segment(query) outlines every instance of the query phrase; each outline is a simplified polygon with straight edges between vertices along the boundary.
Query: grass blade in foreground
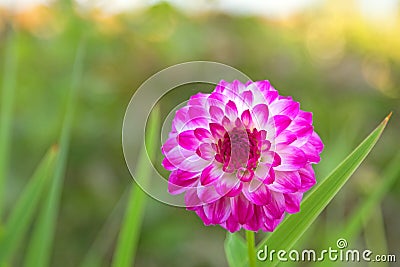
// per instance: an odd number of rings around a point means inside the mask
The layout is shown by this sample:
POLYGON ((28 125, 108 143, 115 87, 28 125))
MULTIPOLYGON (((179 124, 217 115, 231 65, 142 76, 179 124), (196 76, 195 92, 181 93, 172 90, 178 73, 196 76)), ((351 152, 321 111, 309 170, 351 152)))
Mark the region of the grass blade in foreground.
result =
MULTIPOLYGON (((140 231, 145 204, 146 193, 142 191, 142 190, 137 184, 133 183, 125 216, 119 236, 113 260, 112 267, 128 267, 133 266, 134 258, 140 231)), ((159 124, 159 113, 157 108, 152 113, 150 117, 148 136, 147 140, 149 141, 146 147, 147 147, 151 158, 157 148, 156 136, 157 136, 159 124)), ((145 148, 142 152, 139 159, 137 175, 141 177, 147 177, 151 171, 144 162, 148 159, 145 148)))
POLYGON ((10 139, 11 133, 11 122, 15 88, 17 68, 17 59, 16 52, 17 50, 15 33, 10 29, 7 33, 6 47, 5 52, 4 72, 2 90, 0 97, 0 172, 0 222, 3 214, 3 202, 8 164, 9 147, 11 143, 10 139))
POLYGON ((248 260, 247 253, 247 246, 245 240, 241 237, 239 233, 229 233, 228 231, 225 241, 224 247, 227 260, 230 267, 244 267, 247 260, 248 260))
POLYGON ((58 152, 58 148, 54 145, 47 153, 37 168, 33 176, 30 180, 21 194, 7 221, 4 233, 0 238, 0 264, 8 261, 24 235, 33 219, 34 212, 39 201, 44 188, 49 181, 49 179, 53 172, 58 152))
MULTIPOLYGON (((313 191, 302 201, 300 212, 290 215, 279 225, 275 231, 266 238, 259 244, 258 249, 264 248, 267 245, 269 249, 273 249, 277 251, 281 249, 288 251, 309 227, 351 176, 375 145, 382 133, 390 117, 391 113, 345 160, 325 179, 315 187, 313 191)), ((271 262, 271 266, 277 265, 280 261, 275 260, 271 262)), ((258 261, 259 265, 264 264, 258 261)))
POLYGON ((83 70, 83 62, 84 42, 81 41, 77 51, 73 69, 71 89, 70 90, 64 119, 60 137, 60 150, 55 169, 53 181, 44 204, 39 215, 28 249, 24 264, 27 266, 37 267, 35 266, 48 266, 51 253, 51 249, 60 199, 63 184, 64 176, 67 160, 71 128, 76 102, 76 98, 78 86, 83 70))

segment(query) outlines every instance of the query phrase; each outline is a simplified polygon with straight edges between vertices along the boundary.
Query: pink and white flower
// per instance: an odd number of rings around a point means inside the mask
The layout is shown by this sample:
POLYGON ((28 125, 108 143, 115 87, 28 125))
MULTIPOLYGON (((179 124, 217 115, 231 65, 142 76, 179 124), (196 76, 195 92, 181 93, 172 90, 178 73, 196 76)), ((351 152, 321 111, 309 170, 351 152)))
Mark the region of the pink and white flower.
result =
POLYGON ((299 211, 303 193, 311 188, 316 182, 312 164, 319 162, 323 144, 312 125, 312 113, 300 110, 300 104, 289 97, 280 96, 268 81, 249 82, 244 84, 238 81, 229 82, 221 81, 211 94, 198 93, 190 98, 187 105, 177 111, 168 138, 161 148, 165 157, 162 165, 171 172, 169 179, 169 193, 174 194, 184 193, 187 209, 195 211, 207 226, 219 224, 231 232, 237 231, 241 228, 254 231, 273 231, 284 217, 285 212, 294 213, 299 211))

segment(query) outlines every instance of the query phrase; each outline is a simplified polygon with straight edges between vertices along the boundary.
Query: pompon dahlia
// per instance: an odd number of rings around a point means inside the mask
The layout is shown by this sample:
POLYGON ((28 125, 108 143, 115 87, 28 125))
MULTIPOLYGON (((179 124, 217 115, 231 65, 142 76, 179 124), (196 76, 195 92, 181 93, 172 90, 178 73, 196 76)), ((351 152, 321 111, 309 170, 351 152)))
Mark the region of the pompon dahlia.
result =
POLYGON ((312 164, 320 161, 320 155, 324 145, 312 126, 312 113, 300 110, 300 104, 289 97, 280 96, 268 81, 249 82, 244 84, 238 81, 229 83, 222 80, 211 94, 198 93, 190 98, 187 105, 177 111, 169 137, 162 147, 162 151, 165 156, 163 166, 170 171, 168 191, 172 194, 184 193, 187 209, 195 211, 207 226, 219 224, 231 232, 239 231, 242 226, 245 230, 259 231, 273 231, 284 217, 285 212, 292 213, 298 212, 303 193, 311 188, 316 182, 312 164))

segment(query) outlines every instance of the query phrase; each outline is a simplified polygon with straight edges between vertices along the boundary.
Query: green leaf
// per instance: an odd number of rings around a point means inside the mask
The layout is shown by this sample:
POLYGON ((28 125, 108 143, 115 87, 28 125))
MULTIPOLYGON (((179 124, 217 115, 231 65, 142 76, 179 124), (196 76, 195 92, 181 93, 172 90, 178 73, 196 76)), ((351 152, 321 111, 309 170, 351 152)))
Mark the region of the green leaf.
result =
POLYGON ((26 266, 30 266, 34 267, 39 266, 48 266, 50 258, 53 239, 57 216, 67 161, 71 129, 76 102, 78 86, 83 70, 83 63, 84 43, 82 39, 77 51, 75 61, 73 68, 71 88, 69 94, 65 115, 61 131, 60 140, 60 153, 57 159, 53 181, 37 220, 28 249, 24 264, 26 266))
MULTIPOLYGON (((134 183, 131 190, 128 204, 122 226, 119 236, 118 241, 114 255, 112 266, 115 267, 130 267, 134 261, 136 249, 143 217, 146 195, 138 185, 134 183)), ((148 142, 146 146, 151 158, 154 154, 157 148, 157 135, 159 127, 159 115, 158 109, 155 109, 150 116, 149 125, 148 138, 146 138, 148 142)), ((147 156, 145 147, 142 151, 139 159, 137 175, 141 177, 148 177, 151 171, 146 164, 147 156)))
MULTIPOLYGON (((286 219, 277 227, 275 231, 264 239, 258 246, 258 250, 268 246, 269 250, 273 249, 277 251, 281 249, 288 251, 310 226, 318 216, 343 186, 369 153, 372 149, 380 137, 390 117, 391 113, 345 160, 326 178, 314 188, 302 202, 300 212, 288 215, 286 219)), ((276 266, 279 262, 276 260, 267 263, 271 266, 276 266)), ((265 265, 265 262, 258 261, 259 265, 265 265)))
POLYGON ((46 154, 37 168, 34 174, 24 189, 12 210, 7 221, 3 234, 0 238, 0 263, 6 263, 11 257, 13 252, 14 252, 33 219, 33 216, 43 191, 49 181, 49 178, 53 172, 58 152, 58 148, 53 147, 46 154))
POLYGON ((224 245, 226 257, 229 265, 231 267, 244 267, 247 260, 247 248, 246 241, 242 238, 238 232, 236 233, 229 233, 228 231, 225 241, 224 245))
POLYGON ((4 59, 4 75, 1 94, 0 97, 0 169, 0 223, 3 213, 3 201, 7 172, 9 157, 9 153, 11 141, 12 111, 14 102, 15 88, 17 69, 17 50, 15 33, 11 30, 7 31, 6 45, 4 59))
POLYGON ((123 194, 106 221, 101 230, 96 237, 96 238, 84 258, 81 264, 82 267, 97 267, 102 266, 102 263, 104 263, 107 253, 114 244, 115 236, 117 236, 119 228, 121 223, 121 219, 125 206, 124 204, 127 202, 128 193, 131 191, 127 187, 123 194))

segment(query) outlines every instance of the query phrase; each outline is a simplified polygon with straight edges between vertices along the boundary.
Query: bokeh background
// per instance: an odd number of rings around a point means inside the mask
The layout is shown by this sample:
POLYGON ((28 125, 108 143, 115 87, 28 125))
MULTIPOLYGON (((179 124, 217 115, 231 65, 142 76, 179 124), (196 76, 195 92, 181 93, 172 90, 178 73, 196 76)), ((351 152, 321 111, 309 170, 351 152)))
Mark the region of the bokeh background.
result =
MULTIPOLYGON (((70 86, 74 60, 79 44, 85 42, 82 76, 78 84, 78 92, 67 166, 60 205, 51 262, 52 266, 79 266, 90 249, 104 251, 103 266, 109 266, 127 199, 127 193, 133 182, 124 160, 121 144, 121 130, 125 110, 133 93, 150 76, 170 65, 195 60, 217 61, 234 67, 250 76, 254 80, 267 79, 284 95, 291 95, 300 102, 302 109, 314 112, 314 126, 326 144, 321 163, 316 168, 319 182, 392 110, 392 119, 376 148, 303 238, 298 246, 321 249, 332 228, 342 225, 357 206, 382 182, 384 170, 399 151, 400 115, 400 1, 396 0, 232 1, 99 1, 27 1, 0 1, 0 83, 7 71, 6 40, 12 34, 13 43, 11 51, 16 59, 15 97, 12 112, 12 141, 4 195, 6 211, 5 219, 37 164, 49 146, 57 142, 70 86)), ((220 227, 205 227, 196 215, 183 209, 167 206, 148 197, 146 201, 146 209, 134 266, 227 266, 223 248, 225 233, 220 227)), ((373 220, 366 221, 352 247, 366 248, 370 243, 377 252, 396 254, 399 262, 400 234, 400 186, 397 182, 372 214, 373 220), (377 232, 379 242, 373 242, 377 232)), ((11 266, 19 266, 23 260, 16 258, 11 266)), ((178 103, 186 99, 173 99, 178 103)), ((25 248, 20 246, 21 256, 25 248)))

